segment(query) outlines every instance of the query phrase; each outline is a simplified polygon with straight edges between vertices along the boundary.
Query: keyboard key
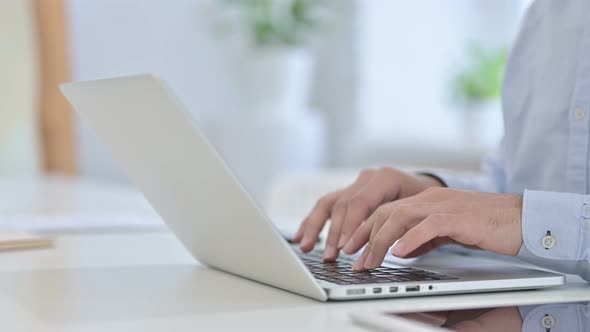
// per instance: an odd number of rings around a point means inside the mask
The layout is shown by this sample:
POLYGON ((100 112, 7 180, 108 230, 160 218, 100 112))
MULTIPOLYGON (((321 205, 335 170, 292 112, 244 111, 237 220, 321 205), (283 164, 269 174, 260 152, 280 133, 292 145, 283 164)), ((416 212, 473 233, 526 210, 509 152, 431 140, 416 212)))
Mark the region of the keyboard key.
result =
POLYGON ((352 261, 348 259, 340 259, 335 262, 324 262, 322 252, 317 251, 307 254, 300 254, 303 262, 316 279, 338 284, 360 284, 383 283, 389 283, 415 281, 452 280, 459 278, 453 276, 449 276, 430 271, 413 268, 401 268, 381 267, 367 271, 352 271, 352 261))

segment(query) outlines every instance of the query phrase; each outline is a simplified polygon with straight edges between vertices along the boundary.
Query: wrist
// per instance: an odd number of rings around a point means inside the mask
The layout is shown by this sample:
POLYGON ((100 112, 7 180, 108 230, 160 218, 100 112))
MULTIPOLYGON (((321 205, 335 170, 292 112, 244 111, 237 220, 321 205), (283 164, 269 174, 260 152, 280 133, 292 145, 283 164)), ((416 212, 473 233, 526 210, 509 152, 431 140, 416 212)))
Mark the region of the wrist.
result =
POLYGON ((428 173, 419 173, 418 175, 417 173, 417 178, 429 188, 432 187, 447 187, 443 180, 435 175, 428 173))
POLYGON ((522 230, 522 216, 523 200, 523 196, 517 195, 506 194, 509 199, 510 203, 506 205, 504 210, 508 212, 510 216, 508 222, 514 226, 512 232, 510 232, 512 237, 511 236, 509 255, 513 256, 517 256, 523 243, 522 230))

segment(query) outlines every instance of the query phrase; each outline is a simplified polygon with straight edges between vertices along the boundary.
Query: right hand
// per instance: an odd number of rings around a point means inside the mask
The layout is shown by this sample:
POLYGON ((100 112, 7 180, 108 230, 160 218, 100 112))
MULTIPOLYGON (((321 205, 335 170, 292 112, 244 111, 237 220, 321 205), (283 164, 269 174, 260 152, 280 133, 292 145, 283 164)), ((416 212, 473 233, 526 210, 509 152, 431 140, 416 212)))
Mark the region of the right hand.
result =
POLYGON ((431 187, 443 187, 443 183, 433 177, 425 175, 412 175, 393 168, 383 168, 376 170, 368 169, 361 172, 354 183, 342 189, 328 194, 320 198, 308 216, 304 220, 294 238, 294 242, 300 243, 300 247, 303 252, 308 252, 313 249, 320 233, 329 218, 331 222, 323 260, 332 261, 336 259, 339 252, 348 241, 358 227, 382 204, 415 195, 431 187))

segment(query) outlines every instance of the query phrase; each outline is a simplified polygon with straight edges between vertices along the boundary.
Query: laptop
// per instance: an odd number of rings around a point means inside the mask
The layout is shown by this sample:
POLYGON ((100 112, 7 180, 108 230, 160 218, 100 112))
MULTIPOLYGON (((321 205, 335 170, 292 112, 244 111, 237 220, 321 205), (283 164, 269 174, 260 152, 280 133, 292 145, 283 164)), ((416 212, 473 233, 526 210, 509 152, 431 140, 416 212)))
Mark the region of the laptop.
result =
POLYGON ((65 84, 60 88, 74 108, 99 137, 130 179, 134 182, 173 232, 196 259, 210 267, 321 301, 382 298, 540 288, 564 284, 564 276, 539 270, 506 264, 480 264, 462 259, 438 259, 436 264, 409 266, 384 263, 380 268, 363 272, 352 271, 352 258, 343 257, 332 263, 323 263, 321 250, 305 254, 286 241, 234 175, 165 83, 151 74, 65 84))

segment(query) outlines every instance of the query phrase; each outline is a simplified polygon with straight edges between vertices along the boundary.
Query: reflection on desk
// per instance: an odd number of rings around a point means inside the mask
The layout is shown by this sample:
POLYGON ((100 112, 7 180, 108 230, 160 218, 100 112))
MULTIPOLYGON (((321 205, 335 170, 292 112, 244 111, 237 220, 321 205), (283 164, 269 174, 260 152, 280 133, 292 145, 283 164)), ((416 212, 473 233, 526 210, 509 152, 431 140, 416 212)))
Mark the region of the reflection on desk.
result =
MULTIPOLYGON (((54 249, 2 252, 0 256, 0 313, 3 331, 20 332, 128 332, 132 331, 151 332, 169 331, 182 332, 209 331, 298 331, 313 332, 318 331, 363 332, 367 330, 352 323, 350 313, 368 312, 377 314, 391 312, 449 311, 459 309, 540 304, 546 303, 590 301, 590 285, 575 276, 568 276, 568 285, 548 289, 478 294, 468 294, 361 301, 322 303, 252 281, 208 268, 196 261, 172 233, 147 231, 136 228, 125 232, 68 232, 57 237, 54 249)), ((53 181, 27 184, 20 181, 9 182, 0 180, 0 210, 3 215, 88 215, 100 212, 114 216, 126 211, 136 215, 146 215, 151 212, 140 194, 130 192, 129 188, 96 184, 83 181, 53 181)), ((555 318, 556 326, 551 332, 560 331, 564 319, 561 315, 547 312, 555 318)), ((479 263, 491 258, 477 257, 479 263)))
POLYGON ((492 331, 512 332, 523 331, 527 332, 546 331, 554 332, 563 331, 573 332, 578 331, 590 331, 590 301, 581 303, 573 303, 551 304, 532 306, 519 306, 481 309, 446 311, 409 313, 399 314, 387 313, 388 316, 393 316, 448 329, 455 331, 477 332, 492 331))

